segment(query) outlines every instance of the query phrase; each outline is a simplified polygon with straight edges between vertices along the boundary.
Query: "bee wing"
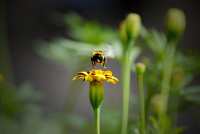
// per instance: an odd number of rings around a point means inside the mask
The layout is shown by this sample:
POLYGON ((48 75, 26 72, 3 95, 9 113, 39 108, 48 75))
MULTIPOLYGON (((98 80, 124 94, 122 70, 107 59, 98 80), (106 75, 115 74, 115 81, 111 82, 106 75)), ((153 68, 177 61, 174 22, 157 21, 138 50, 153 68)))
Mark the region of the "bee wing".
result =
POLYGON ((94 55, 97 50, 94 48, 93 47, 91 51, 92 55, 94 55))
POLYGON ((105 44, 101 44, 101 46, 91 49, 93 56, 96 52, 100 51, 98 52, 103 52, 103 55, 107 58, 113 58, 117 56, 115 55, 119 53, 116 53, 116 47, 112 45, 114 44, 108 43, 103 43, 105 44))
POLYGON ((111 45, 106 45, 106 47, 104 49, 104 56, 107 58, 114 58, 114 52, 111 45))

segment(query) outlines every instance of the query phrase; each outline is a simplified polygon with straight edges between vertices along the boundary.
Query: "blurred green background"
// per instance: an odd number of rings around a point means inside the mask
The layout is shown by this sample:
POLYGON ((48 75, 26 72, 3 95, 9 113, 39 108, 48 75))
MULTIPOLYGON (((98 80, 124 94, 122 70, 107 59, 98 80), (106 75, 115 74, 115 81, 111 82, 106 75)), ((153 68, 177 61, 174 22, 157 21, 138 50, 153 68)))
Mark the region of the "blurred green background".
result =
MULTIPOLYGON (((111 47, 106 44, 112 44, 111 48, 113 49, 117 60, 120 56, 120 49, 115 41, 117 38, 117 32, 120 21, 130 12, 135 12, 141 15, 143 24, 150 29, 156 28, 159 32, 164 29, 164 16, 169 7, 176 7, 185 11, 187 18, 187 27, 184 35, 178 48, 182 53, 181 57, 187 54, 190 58, 184 61, 180 57, 180 66, 187 62, 192 69, 193 78, 190 82, 189 87, 193 89, 183 94, 187 94, 186 99, 182 101, 180 110, 178 116, 178 125, 183 126, 185 130, 184 134, 198 134, 200 127, 199 116, 200 110, 199 106, 200 102, 199 96, 200 92, 199 84, 200 80, 199 75, 199 48, 200 14, 199 1, 195 0, 162 0, 164 1, 154 0, 150 1, 144 0, 96 0, 92 1, 88 0, 83 1, 79 0, 23 0, 19 1, 11 0, 1 0, 0 5, 0 133, 5 134, 48 134, 81 134, 79 133, 87 134, 92 133, 91 129, 92 123, 92 113, 88 98, 88 94, 87 85, 80 82, 72 82, 71 80, 74 73, 80 70, 84 70, 90 68, 89 51, 94 48, 111 47), (84 89, 81 88, 84 84, 84 89)), ((120 83, 116 86, 107 86, 103 115, 102 127, 109 128, 103 130, 103 133, 110 134, 118 132, 121 108, 121 94, 120 83)), ((113 71, 119 78, 120 74, 119 62, 111 59, 108 66, 112 68, 113 71)), ((136 92, 135 87, 135 80, 132 83, 132 93, 136 92)), ((153 55, 149 52, 141 55, 153 55)), ((156 33, 151 36, 157 36, 161 37, 156 33)), ((134 119, 134 114, 129 117, 134 119)), ((144 47, 144 53, 147 48, 144 47)), ((136 96, 130 99, 136 99, 136 96)))

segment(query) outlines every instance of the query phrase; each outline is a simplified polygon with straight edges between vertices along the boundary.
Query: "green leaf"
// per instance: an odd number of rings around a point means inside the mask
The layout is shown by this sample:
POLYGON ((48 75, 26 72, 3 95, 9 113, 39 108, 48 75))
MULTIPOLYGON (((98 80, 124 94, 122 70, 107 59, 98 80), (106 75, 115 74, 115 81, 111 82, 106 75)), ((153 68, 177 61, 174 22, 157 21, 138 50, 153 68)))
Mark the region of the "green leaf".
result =
POLYGON ((109 42, 117 39, 117 32, 111 28, 107 26, 103 26, 100 24, 94 21, 87 21, 82 18, 76 14, 69 14, 64 18, 66 18, 65 21, 70 30, 69 32, 71 37, 76 40, 85 42, 95 44, 93 45, 98 45, 105 42, 109 42))
POLYGON ((162 55, 164 51, 166 45, 167 39, 166 41, 166 36, 162 33, 155 30, 149 30, 145 29, 145 28, 144 26, 141 33, 142 33, 141 35, 144 40, 144 41, 148 46, 151 50, 151 51, 157 55, 162 55))

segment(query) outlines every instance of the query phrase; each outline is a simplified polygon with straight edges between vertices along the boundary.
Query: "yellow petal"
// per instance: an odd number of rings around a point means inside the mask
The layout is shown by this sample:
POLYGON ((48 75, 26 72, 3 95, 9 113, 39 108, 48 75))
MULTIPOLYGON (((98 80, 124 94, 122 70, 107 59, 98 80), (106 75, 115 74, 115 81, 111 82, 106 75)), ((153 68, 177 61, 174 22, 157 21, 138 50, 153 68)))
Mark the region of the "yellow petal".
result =
POLYGON ((112 76, 112 71, 108 70, 106 70, 105 72, 104 70, 104 75, 107 76, 112 76))
POLYGON ((93 79, 90 75, 86 75, 88 76, 85 76, 85 80, 90 82, 94 80, 93 79))
POLYGON ((88 72, 82 71, 83 72, 78 72, 77 75, 82 75, 87 76, 88 74, 88 72))
POLYGON ((106 77, 105 76, 101 74, 96 74, 98 75, 93 76, 94 79, 98 81, 102 81, 106 80, 106 77))
POLYGON ((91 70, 87 72, 83 71, 78 73, 77 74, 74 78, 73 76, 73 80, 82 80, 91 82, 95 81, 98 82, 102 82, 106 80, 106 81, 110 83, 115 84, 119 81, 116 77, 113 76, 112 71, 108 70, 104 71, 99 69, 94 69, 92 70, 91 70))
POLYGON ((105 73, 101 70, 93 70, 93 73, 95 73, 95 75, 103 75, 105 73))
POLYGON ((78 72, 73 78, 72 80, 86 80, 86 78, 87 78, 89 74, 87 72, 81 71, 83 72, 78 72))
POLYGON ((110 77, 108 77, 106 78, 107 82, 112 83, 110 84, 115 84, 119 81, 116 77, 112 76, 110 77))

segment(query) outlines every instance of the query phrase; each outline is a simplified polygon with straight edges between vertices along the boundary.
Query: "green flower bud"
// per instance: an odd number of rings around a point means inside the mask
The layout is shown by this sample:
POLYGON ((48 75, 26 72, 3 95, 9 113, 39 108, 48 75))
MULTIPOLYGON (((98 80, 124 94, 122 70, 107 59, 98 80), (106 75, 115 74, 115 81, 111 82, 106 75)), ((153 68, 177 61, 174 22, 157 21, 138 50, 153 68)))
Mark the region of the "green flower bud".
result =
POLYGON ((184 12, 182 10, 174 8, 172 8, 168 10, 166 17, 166 30, 168 39, 170 40, 173 39, 171 40, 177 39, 181 36, 185 29, 186 25, 186 20, 184 12))
POLYGON ((104 91, 103 84, 100 82, 94 81, 90 83, 90 87, 89 94, 90 102, 94 110, 96 110, 101 104, 103 100, 104 96, 104 91))
POLYGON ((141 19, 139 15, 134 13, 130 13, 126 18, 120 25, 120 37, 122 42, 125 43, 126 43, 132 39, 134 39, 138 37, 140 33, 141 27, 141 19))
POLYGON ((153 111, 158 114, 159 113, 163 112, 164 111, 164 107, 163 103, 162 99, 163 100, 161 95, 159 94, 154 95, 151 99, 151 105, 152 111, 153 111))
POLYGON ((127 32, 130 37, 130 38, 134 38, 138 37, 139 33, 140 35, 141 23, 141 19, 139 15, 137 14, 132 13, 128 15, 126 19, 126 24, 127 32))
POLYGON ((137 75, 141 75, 145 72, 146 68, 145 64, 141 63, 137 63, 136 66, 136 73, 137 75))

